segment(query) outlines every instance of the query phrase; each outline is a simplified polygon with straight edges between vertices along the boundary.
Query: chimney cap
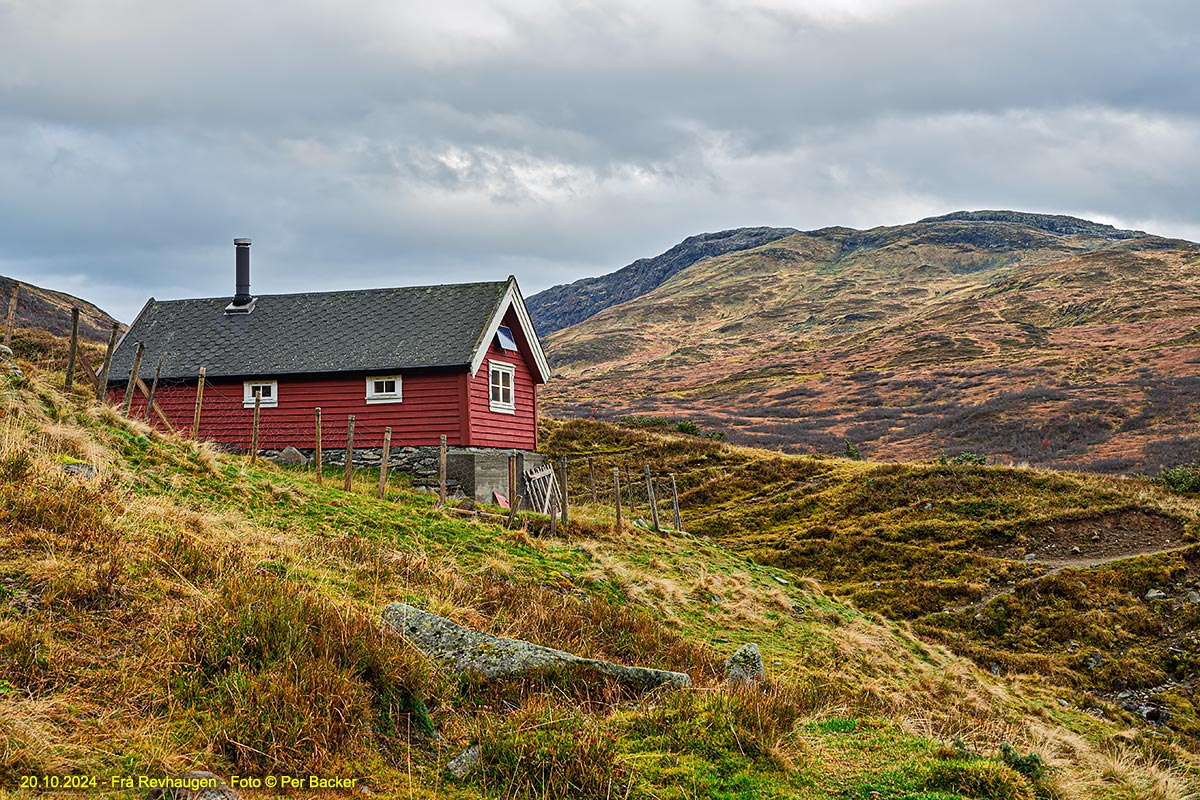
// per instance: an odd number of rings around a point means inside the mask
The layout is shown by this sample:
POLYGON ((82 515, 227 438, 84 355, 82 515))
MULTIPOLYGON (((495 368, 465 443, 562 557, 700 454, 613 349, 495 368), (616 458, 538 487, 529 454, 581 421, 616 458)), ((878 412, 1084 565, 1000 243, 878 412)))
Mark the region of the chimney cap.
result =
POLYGON ((251 246, 251 238, 235 238, 234 241, 235 246, 251 246))

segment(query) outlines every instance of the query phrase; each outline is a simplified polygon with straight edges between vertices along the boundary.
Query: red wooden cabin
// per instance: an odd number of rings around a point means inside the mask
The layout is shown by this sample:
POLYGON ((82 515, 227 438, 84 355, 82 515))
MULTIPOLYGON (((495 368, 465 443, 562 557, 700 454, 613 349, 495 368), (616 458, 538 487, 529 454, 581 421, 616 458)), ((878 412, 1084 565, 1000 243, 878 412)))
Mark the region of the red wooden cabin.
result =
MULTIPOLYGON (((122 400, 139 344, 145 345, 138 376, 150 387, 159 371, 155 400, 177 431, 191 432, 200 370, 207 371, 198 437, 242 450, 250 448, 255 396, 261 398, 259 449, 314 448, 314 408, 322 409, 322 446, 328 452, 345 446, 347 418, 355 415, 355 448, 381 448, 384 428, 393 429, 393 447, 436 445, 444 433, 450 446, 533 450, 537 445, 537 388, 547 380, 550 371, 515 278, 494 282, 251 297, 249 290, 249 240, 236 240, 238 259, 237 292, 234 297, 147 302, 119 344, 110 369, 109 396, 114 403, 122 400)), ((144 414, 147 397, 135 390, 133 414, 144 414)))

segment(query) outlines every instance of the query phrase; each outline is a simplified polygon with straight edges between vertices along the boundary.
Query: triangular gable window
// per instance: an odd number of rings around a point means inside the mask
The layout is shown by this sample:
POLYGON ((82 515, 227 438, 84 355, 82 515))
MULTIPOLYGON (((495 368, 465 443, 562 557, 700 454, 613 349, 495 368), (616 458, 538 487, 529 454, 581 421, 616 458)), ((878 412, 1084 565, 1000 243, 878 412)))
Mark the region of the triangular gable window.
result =
POLYGON ((506 326, 500 325, 497 330, 497 340, 502 349, 512 351, 518 351, 517 345, 510 329, 506 326))

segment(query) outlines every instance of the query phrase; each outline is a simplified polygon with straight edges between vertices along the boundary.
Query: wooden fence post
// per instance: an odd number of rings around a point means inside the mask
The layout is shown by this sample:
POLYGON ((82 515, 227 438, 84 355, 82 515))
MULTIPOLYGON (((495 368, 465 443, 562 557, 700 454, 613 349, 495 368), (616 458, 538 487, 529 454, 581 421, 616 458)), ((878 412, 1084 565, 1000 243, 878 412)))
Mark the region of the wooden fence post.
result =
POLYGON ((97 402, 103 402, 105 393, 107 389, 107 382, 113 354, 119 331, 119 323, 114 321, 105 356, 100 373, 97 378, 96 398, 97 402))
POLYGON ((69 350, 67 370, 65 378, 65 391, 69 393, 72 391, 76 366, 76 360, 78 347, 79 307, 72 307, 72 329, 69 350))
POLYGON ((517 457, 511 454, 508 458, 508 498, 510 509, 507 525, 510 529, 514 526, 517 504, 516 490, 517 484, 517 457))
POLYGON ((562 525, 565 533, 568 527, 569 515, 568 473, 568 460, 566 456, 560 457, 560 466, 562 478, 562 500, 561 509, 562 525))
POLYGON ((619 467, 613 467, 614 496, 616 516, 615 530, 620 531, 622 526, 621 511, 621 498, 620 471, 619 467))
POLYGON ((595 480, 595 475, 593 458, 589 456, 588 459, 589 481, 593 504, 598 506, 598 498, 595 480))
POLYGON ((647 493, 647 498, 651 514, 652 526, 655 531, 660 531, 657 506, 650 470, 648 463, 644 463, 645 480, 647 493))
POLYGON ((447 437, 443 433, 440 438, 439 461, 439 504, 443 506, 446 504, 447 496, 447 477, 446 473, 447 467, 447 437))
POLYGON ((193 440, 199 440, 199 432, 202 408, 203 395, 206 381, 206 367, 201 367, 199 373, 195 404, 193 424, 191 434, 193 440))
POLYGON ((315 422, 315 437, 314 441, 315 445, 314 460, 317 482, 321 483, 323 479, 322 444, 321 407, 314 408, 315 422))
POLYGON ((258 445, 259 437, 259 429, 261 402, 261 395, 255 394, 255 400, 252 430, 251 455, 251 464, 255 464, 257 460, 258 445))
POLYGON ((387 477, 392 431, 391 427, 385 427, 384 434, 382 457, 380 468, 379 491, 379 500, 385 499, 385 492, 387 477))
POLYGON ((554 538, 557 534, 558 504, 558 495, 551 490, 550 503, 548 510, 550 521, 550 536, 554 538))
POLYGON ((349 415, 347 423, 347 436, 345 454, 344 491, 350 492, 351 488, 353 463, 352 465, 353 453, 353 446, 355 419, 355 415, 349 415))
POLYGON ((631 522, 636 513, 634 497, 634 484, 627 460, 624 468, 626 484, 628 491, 628 503, 631 522))
POLYGON ((682 527, 676 479, 674 473, 670 473, 674 518, 674 526, 676 531, 683 531, 682 527))
POLYGON ((155 401, 162 366, 164 358, 164 354, 160 354, 156 367, 149 395, 148 395, 145 419, 148 423, 150 421, 155 401))
POLYGON ((14 282, 11 292, 8 306, 3 344, 7 347, 11 346, 12 333, 15 322, 15 314, 20 286, 20 282, 14 282))
MULTIPOLYGON (((144 342, 139 341, 126 389, 122 406, 122 414, 128 418, 130 412, 131 404, 136 385, 135 376, 139 375, 141 362, 144 352, 144 342)), ((149 402, 147 405, 147 417, 149 416, 150 410, 149 402)))

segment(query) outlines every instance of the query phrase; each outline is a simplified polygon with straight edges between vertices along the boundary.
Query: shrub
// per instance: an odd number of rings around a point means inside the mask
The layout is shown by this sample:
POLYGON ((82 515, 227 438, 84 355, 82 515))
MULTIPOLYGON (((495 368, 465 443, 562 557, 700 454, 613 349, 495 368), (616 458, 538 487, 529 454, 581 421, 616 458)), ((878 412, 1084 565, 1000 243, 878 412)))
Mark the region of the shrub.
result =
POLYGON ((674 429, 675 431, 686 434, 696 436, 700 434, 700 427, 696 423, 689 420, 681 420, 676 423, 674 429))
POLYGON ((965 761, 952 760, 936 764, 931 769, 927 778, 928 787, 982 800, 1034 800, 1034 795, 1027 779, 1007 765, 988 759, 976 759, 965 761))
POLYGON ((174 648, 173 698, 191 710, 216 747, 238 769, 269 771, 273 769, 312 770, 343 764, 369 749, 375 737, 403 737, 410 731, 433 732, 422 697, 433 676, 424 660, 388 636, 372 620, 284 580, 252 574, 232 578, 223 586, 215 604, 197 611, 183 626, 174 648))
POLYGON ((848 439, 844 441, 843 456, 848 459, 853 460, 864 460, 859 447, 848 439))
POLYGON ((1200 493, 1200 464, 1192 463, 1171 468, 1162 468, 1159 475, 1154 481, 1169 490, 1184 493, 1200 493))

